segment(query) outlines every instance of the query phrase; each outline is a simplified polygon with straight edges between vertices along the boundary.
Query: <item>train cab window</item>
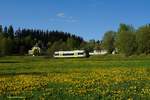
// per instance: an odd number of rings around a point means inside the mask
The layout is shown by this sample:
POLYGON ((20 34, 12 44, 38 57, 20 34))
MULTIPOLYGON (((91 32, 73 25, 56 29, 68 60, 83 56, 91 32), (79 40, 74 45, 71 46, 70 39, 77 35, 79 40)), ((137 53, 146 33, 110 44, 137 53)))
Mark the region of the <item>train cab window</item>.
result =
POLYGON ((55 56, 59 56, 58 52, 57 54, 56 52, 55 56))

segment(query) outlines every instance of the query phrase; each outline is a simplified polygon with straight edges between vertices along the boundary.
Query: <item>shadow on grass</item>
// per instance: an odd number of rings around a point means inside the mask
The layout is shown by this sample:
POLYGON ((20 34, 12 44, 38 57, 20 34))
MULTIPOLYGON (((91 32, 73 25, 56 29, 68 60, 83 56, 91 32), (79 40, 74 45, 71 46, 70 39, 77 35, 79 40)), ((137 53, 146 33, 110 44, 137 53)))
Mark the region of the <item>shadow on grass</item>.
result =
POLYGON ((0 61, 0 63, 20 63, 22 62, 16 61, 0 61))

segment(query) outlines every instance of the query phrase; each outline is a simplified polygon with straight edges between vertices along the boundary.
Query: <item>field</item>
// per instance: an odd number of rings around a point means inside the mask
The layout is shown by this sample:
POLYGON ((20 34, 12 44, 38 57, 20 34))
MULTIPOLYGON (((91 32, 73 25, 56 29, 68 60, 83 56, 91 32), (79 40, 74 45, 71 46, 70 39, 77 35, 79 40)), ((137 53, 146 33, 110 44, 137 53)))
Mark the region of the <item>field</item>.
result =
POLYGON ((111 54, 106 56, 97 56, 88 58, 72 59, 51 59, 47 57, 34 57, 18 56, 0 57, 0 99, 15 99, 20 100, 24 99, 47 100, 87 100, 95 100, 99 99, 106 100, 146 100, 150 99, 150 56, 134 56, 127 58, 120 55, 112 56, 111 54))

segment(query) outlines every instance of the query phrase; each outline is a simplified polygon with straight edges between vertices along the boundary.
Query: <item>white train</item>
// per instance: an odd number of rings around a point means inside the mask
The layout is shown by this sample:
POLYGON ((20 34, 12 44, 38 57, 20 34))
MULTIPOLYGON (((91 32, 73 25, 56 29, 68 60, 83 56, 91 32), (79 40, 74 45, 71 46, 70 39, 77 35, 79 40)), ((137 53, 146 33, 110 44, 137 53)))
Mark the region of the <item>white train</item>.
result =
POLYGON ((73 51, 60 51, 54 52, 54 56, 53 54, 54 58, 74 58, 83 57, 87 57, 87 52, 86 54, 85 50, 75 50, 73 51))

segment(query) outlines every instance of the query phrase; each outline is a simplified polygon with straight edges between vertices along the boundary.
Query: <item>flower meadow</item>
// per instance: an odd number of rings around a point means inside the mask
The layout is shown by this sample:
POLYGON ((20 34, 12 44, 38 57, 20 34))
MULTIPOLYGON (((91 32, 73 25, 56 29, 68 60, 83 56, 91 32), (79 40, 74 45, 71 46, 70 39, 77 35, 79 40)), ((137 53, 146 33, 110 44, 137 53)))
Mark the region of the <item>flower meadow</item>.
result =
POLYGON ((90 71, 82 73, 77 68, 74 72, 70 73, 50 73, 42 75, 43 74, 37 75, 16 75, 12 76, 6 75, 0 77, 0 94, 2 98, 9 98, 14 97, 18 98, 21 97, 25 99, 25 98, 32 99, 38 98, 39 99, 65 99, 69 98, 76 99, 74 98, 81 99, 94 99, 92 100, 99 99, 112 99, 116 100, 125 99, 133 100, 142 99, 146 99, 150 98, 150 78, 149 69, 143 68, 116 68, 104 69, 98 68, 100 69, 94 69, 90 71))
MULTIPOLYGON (((45 60, 43 60, 39 63, 39 61, 35 61, 35 63, 33 64, 34 61, 30 62, 30 64, 35 65, 43 66, 41 65, 45 66, 37 71, 36 66, 32 67, 32 69, 35 72, 30 72, 31 69, 29 69, 32 66, 28 66, 28 70, 29 71, 21 72, 23 70, 12 66, 19 66, 26 63, 27 62, 15 63, 10 63, 10 67, 8 63, 2 63, 0 64, 1 68, 0 83, 0 99, 6 99, 37 100, 92 100, 148 100, 150 97, 150 68, 145 66, 148 65, 149 67, 149 63, 140 66, 134 67, 120 67, 116 65, 117 66, 111 67, 101 67, 97 64, 99 66, 92 66, 86 67, 89 65, 82 64, 86 66, 85 67, 80 64, 83 62, 77 60, 73 60, 72 62, 69 61, 68 63, 63 59, 64 60, 57 60, 60 61, 59 63, 63 63, 66 64, 72 63, 72 66, 70 68, 66 67, 67 68, 58 67, 58 66, 58 62, 54 68, 48 67, 53 60, 52 61, 46 60, 50 62, 45 64, 45 60), (48 69, 47 73, 44 68, 48 69), (12 67, 13 67, 15 72, 17 73, 14 73, 12 67), (4 64, 5 68, 1 66, 4 64), (79 67, 75 67, 73 66, 77 66, 78 65, 80 66, 79 67), (11 69, 11 72, 8 71, 11 69), (78 63, 80 62, 82 62, 79 64, 78 63), (77 65, 74 64, 77 63, 77 64, 77 65)), ((139 63, 144 63, 138 60, 136 63, 140 65, 139 63)), ((108 65, 108 63, 112 64, 112 62, 105 61, 108 65)), ((102 62, 94 62, 93 60, 93 63, 100 63, 102 62)), ((132 64, 128 62, 128 66, 132 64)), ((66 66, 61 64, 59 66, 66 66)), ((146 60, 145 64, 148 61, 146 60)), ((57 61, 56 59, 55 62, 57 61)), ((89 64, 90 65, 91 61, 89 64)))

